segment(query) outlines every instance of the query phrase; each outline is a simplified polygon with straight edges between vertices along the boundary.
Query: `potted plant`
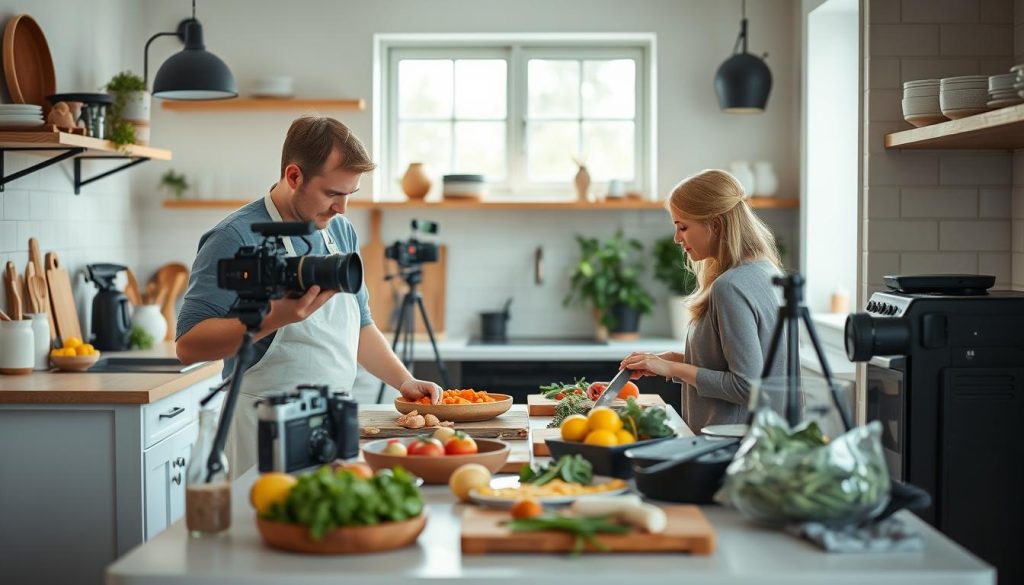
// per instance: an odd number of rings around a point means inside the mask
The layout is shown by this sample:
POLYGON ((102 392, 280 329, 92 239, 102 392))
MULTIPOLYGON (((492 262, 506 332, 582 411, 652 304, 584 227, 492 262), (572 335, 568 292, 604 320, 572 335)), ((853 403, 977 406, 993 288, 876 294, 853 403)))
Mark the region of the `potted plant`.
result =
POLYGON ((666 237, 656 241, 654 245, 655 261, 654 277, 666 285, 670 293, 668 300, 673 337, 685 341, 690 321, 688 303, 688 296, 696 290, 697 286, 696 276, 690 269, 686 259, 686 254, 671 237, 666 237))
POLYGON ((189 185, 184 175, 169 169, 161 178, 159 186, 172 192, 176 198, 180 199, 189 188, 189 185))
POLYGON ((640 315, 649 313, 653 306, 653 297, 640 285, 639 276, 643 268, 641 260, 642 244, 637 240, 624 238, 621 232, 617 233, 606 241, 576 235, 580 250, 580 259, 570 275, 570 292, 562 302, 566 306, 573 304, 590 305, 598 325, 598 338, 609 336, 614 339, 634 339, 638 337, 640 315))
POLYGON ((115 75, 106 85, 105 89, 114 99, 108 115, 110 140, 121 146, 131 143, 149 144, 150 94, 146 91, 145 80, 129 71, 125 71, 115 75))

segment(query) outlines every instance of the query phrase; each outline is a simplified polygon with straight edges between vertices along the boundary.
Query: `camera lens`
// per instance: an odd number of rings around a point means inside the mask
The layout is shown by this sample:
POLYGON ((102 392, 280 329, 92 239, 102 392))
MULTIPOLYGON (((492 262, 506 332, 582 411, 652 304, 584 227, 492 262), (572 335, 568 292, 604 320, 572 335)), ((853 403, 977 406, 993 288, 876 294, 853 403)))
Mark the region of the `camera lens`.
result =
POLYGON ((360 256, 355 253, 324 256, 311 256, 291 257, 287 259, 288 271, 293 283, 293 290, 306 291, 313 285, 317 285, 323 290, 335 290, 355 294, 361 290, 363 279, 363 270, 360 256))
POLYGON ((859 362, 866 361, 877 355, 896 355, 906 353, 910 340, 910 325, 904 318, 897 317, 883 318, 876 318, 867 313, 856 313, 848 316, 845 327, 845 347, 848 358, 852 361, 859 362))

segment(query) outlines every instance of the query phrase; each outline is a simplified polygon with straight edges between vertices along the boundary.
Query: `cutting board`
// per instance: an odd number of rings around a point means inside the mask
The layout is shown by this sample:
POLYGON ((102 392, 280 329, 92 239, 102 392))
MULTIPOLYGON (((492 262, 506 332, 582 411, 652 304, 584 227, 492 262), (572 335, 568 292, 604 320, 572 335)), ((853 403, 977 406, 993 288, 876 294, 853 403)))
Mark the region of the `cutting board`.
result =
MULTIPOLYGON (((573 535, 558 531, 512 532, 504 524, 511 519, 509 511, 467 507, 462 516, 461 529, 461 548, 463 554, 514 553, 567 553, 573 550, 575 539, 573 535)), ((668 523, 665 531, 657 535, 636 529, 626 534, 600 534, 596 537, 609 548, 608 552, 651 553, 684 552, 705 555, 713 554, 715 546, 715 531, 697 506, 689 505, 667 505, 662 507, 666 512, 668 523)), ((598 553, 602 552, 587 548, 586 552, 598 553)))
POLYGON ((533 428, 531 435, 532 451, 535 456, 541 456, 545 457, 550 456, 550 452, 545 441, 546 439, 551 438, 557 439, 561 437, 559 428, 548 428, 533 428))
MULTIPOLYGON (((360 252, 364 267, 364 282, 369 292, 369 307, 376 324, 381 331, 393 333, 397 319, 395 312, 408 288, 404 280, 397 276, 389 281, 384 279, 391 274, 398 274, 398 267, 396 262, 385 257, 386 246, 381 237, 382 210, 370 210, 370 239, 361 247, 360 252)), ((445 329, 446 260, 447 252, 446 246, 438 245, 438 261, 422 264, 422 281, 418 286, 436 338, 443 338, 445 329)), ((416 312, 416 338, 426 338, 426 329, 417 308, 416 312)))
MULTIPOLYGON (((477 438, 495 438, 505 440, 520 440, 525 441, 528 437, 529 422, 527 413, 521 409, 513 409, 491 420, 476 422, 456 423, 455 428, 477 438)), ((418 436, 424 434, 424 429, 409 429, 399 426, 396 421, 400 414, 396 411, 364 411, 359 413, 360 439, 374 439, 418 436)))
POLYGON ((60 262, 56 252, 48 252, 45 256, 46 277, 51 305, 51 310, 55 323, 57 335, 64 339, 71 337, 83 339, 70 280, 68 274, 60 262))
MULTIPOLYGON (((529 416, 554 416, 558 401, 551 399, 544 398, 542 394, 536 394, 527 396, 528 412, 529 416)), ((640 394, 637 400, 638 404, 642 407, 657 406, 664 406, 665 402, 659 394, 640 394)), ((621 408, 626 406, 626 401, 617 399, 609 405, 613 408, 621 408)))

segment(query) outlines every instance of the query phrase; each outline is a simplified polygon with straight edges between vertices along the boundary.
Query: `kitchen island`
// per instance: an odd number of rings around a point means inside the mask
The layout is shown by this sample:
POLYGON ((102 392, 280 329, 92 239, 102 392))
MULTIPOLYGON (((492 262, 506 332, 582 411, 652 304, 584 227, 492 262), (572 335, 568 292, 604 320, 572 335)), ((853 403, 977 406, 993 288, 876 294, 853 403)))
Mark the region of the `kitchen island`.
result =
POLYGON ((312 556, 276 551, 263 545, 255 524, 255 513, 248 503, 248 490, 257 473, 253 469, 237 480, 233 485, 232 526, 226 534, 214 538, 190 539, 182 521, 108 567, 107 585, 155 585, 190 584, 228 585, 271 584, 308 585, 319 584, 395 584, 427 579, 434 583, 478 583, 518 585, 606 585, 671 583, 718 584, 748 584, 995 585, 994 570, 909 513, 903 512, 900 517, 923 532, 924 550, 918 553, 863 554, 827 554, 802 541, 779 532, 756 527, 731 510, 709 506, 702 509, 717 532, 716 552, 709 556, 633 554, 589 554, 579 559, 557 554, 502 554, 463 556, 460 551, 460 517, 466 505, 458 504, 445 486, 426 486, 422 490, 428 505, 429 520, 416 545, 398 551, 354 556, 312 556))

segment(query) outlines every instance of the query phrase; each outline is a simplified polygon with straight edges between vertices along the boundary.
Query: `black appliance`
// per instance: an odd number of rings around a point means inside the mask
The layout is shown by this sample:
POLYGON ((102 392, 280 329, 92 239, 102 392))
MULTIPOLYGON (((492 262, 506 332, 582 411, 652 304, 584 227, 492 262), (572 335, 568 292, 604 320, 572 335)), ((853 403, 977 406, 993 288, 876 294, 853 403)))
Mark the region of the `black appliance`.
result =
POLYGON ((739 438, 720 438, 701 435, 692 437, 677 438, 628 449, 624 455, 632 465, 637 490, 646 497, 667 501, 701 504, 714 504, 713 497, 720 487, 726 470, 738 450, 740 442, 739 438))
POLYGON ((874 293, 867 304, 867 312, 849 316, 845 332, 847 353, 853 361, 867 361, 866 388, 867 418, 883 423, 883 449, 893 478, 920 486, 931 494, 933 504, 917 514, 965 547, 997 567, 1000 583, 1024 583, 1024 536, 1019 528, 1024 515, 1024 436, 1019 429, 1024 416, 1024 291, 988 291, 995 278, 970 275, 938 275, 922 277, 885 277, 890 291, 874 293))
POLYGON ((96 284, 99 290, 93 299, 92 308, 92 343, 98 350, 129 350, 131 323, 129 302, 125 294, 114 287, 114 280, 118 272, 128 270, 125 266, 104 263, 87 265, 88 279, 96 284))

